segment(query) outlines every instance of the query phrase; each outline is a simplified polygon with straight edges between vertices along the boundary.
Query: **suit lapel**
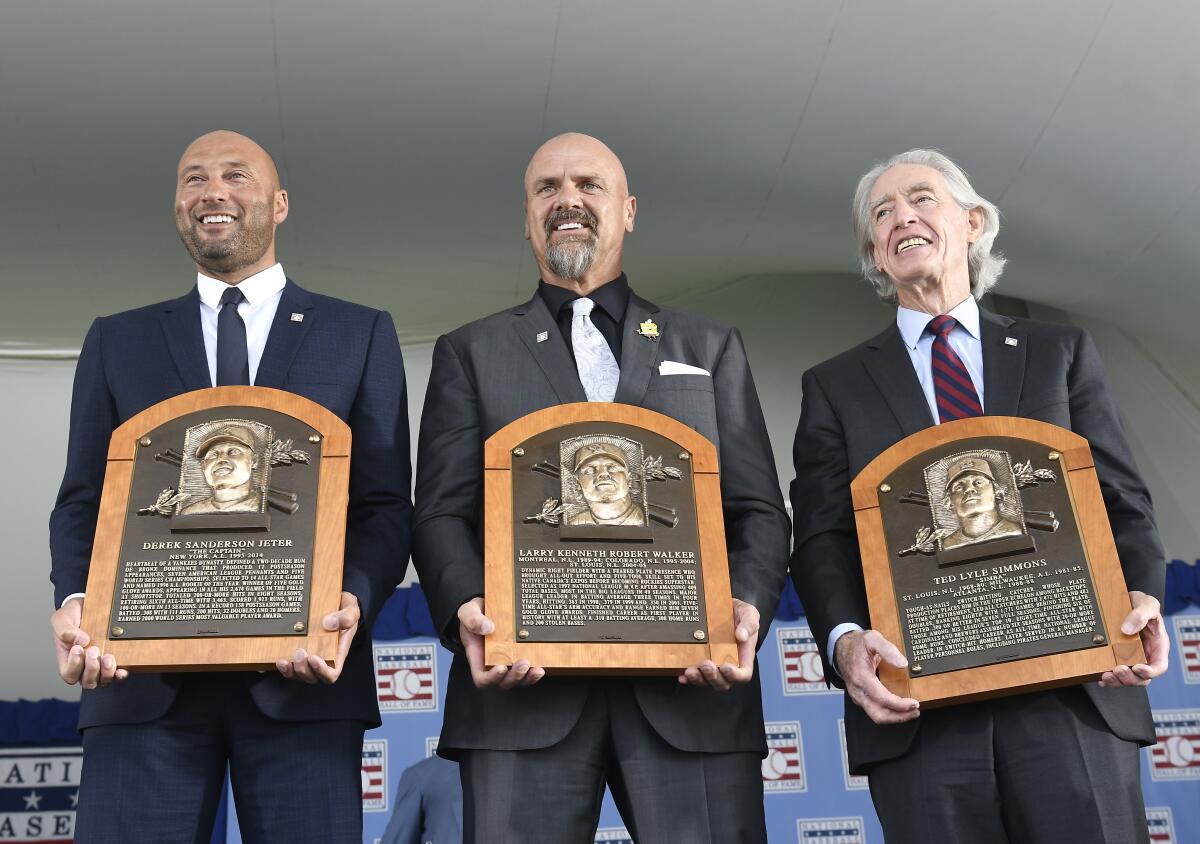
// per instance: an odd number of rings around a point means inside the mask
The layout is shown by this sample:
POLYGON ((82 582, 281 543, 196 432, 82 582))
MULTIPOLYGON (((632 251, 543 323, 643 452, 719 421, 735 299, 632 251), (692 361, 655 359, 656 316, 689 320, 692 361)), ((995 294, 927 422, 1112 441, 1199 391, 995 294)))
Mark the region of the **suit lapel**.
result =
MULTIPOLYGON (((658 306, 643 299, 631 291, 622 334, 622 358, 620 362, 620 377, 614 402, 640 406, 643 402, 659 347, 659 343, 637 333, 640 324, 659 312, 658 306)), ((659 335, 663 334, 666 322, 660 316, 657 320, 659 335)))
POLYGON ((1024 376, 1027 344, 1027 333, 1010 318, 980 310, 981 337, 984 366, 984 394, 985 412, 989 415, 1016 416, 1024 376))
POLYGON ((577 369, 557 324, 546 307, 540 295, 535 294, 529 302, 514 311, 513 329, 533 357, 549 382, 560 403, 583 402, 588 400, 579 378, 577 369), (546 338, 539 342, 538 336, 546 338))
POLYGON ((312 295, 298 286, 289 279, 284 288, 268 336, 266 344, 255 378, 255 386, 282 388, 291 364, 300 345, 317 315, 312 295), (304 318, 298 322, 292 319, 292 314, 301 314, 304 318))
POLYGON ((200 302, 198 289, 194 287, 191 291, 180 298, 167 303, 161 315, 160 320, 170 354, 180 375, 186 391, 201 389, 212 386, 203 336, 200 315, 200 302))
POLYGON ((893 323, 889 328, 868 343, 869 350, 864 362, 870 376, 878 388, 906 436, 927 428, 935 422, 912 364, 911 359, 897 326, 893 323))

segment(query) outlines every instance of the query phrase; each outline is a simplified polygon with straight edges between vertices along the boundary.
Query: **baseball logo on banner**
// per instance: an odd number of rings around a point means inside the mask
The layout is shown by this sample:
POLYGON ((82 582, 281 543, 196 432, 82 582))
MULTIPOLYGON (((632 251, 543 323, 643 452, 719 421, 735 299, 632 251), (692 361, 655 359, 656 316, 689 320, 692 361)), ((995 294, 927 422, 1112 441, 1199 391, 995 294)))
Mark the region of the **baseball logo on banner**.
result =
POLYGON ((1174 625, 1180 658, 1180 664, 1185 682, 1191 684, 1200 683, 1200 615, 1185 615, 1174 617, 1174 625))
POLYGON ((438 709, 437 688, 436 646, 432 644, 413 645, 374 645, 374 659, 378 702, 381 712, 431 711, 438 709))
POLYGON ((797 819, 797 839, 800 844, 865 844, 864 819, 860 817, 797 819))
POLYGON ((1175 836, 1172 813, 1169 807, 1147 807, 1146 816, 1150 842, 1154 844, 1176 844, 1177 840, 1175 836))
POLYGON ((807 788, 803 758, 803 748, 799 722, 767 722, 764 724, 769 754, 762 760, 761 767, 764 792, 805 792, 807 788))
POLYGON ((1151 775, 1153 779, 1168 781, 1184 779, 1200 779, 1200 710, 1155 710, 1153 715, 1158 743, 1149 749, 1151 775))
POLYGON ((838 689, 831 689, 826 683, 818 646, 808 626, 781 627, 777 631, 778 652, 780 657, 783 694, 790 695, 840 693, 838 689))
POLYGON ((625 828, 601 828, 597 830, 594 841, 598 844, 633 844, 632 838, 625 828))
POLYGON ((387 740, 364 740, 362 752, 361 775, 363 812, 387 812, 387 740))
POLYGON ((859 790, 864 790, 868 788, 868 778, 864 775, 851 775, 849 771, 845 724, 844 719, 839 718, 837 722, 839 734, 845 788, 850 791, 859 790))
POLYGON ((73 839, 82 763, 82 749, 78 747, 65 748, 0 749, 0 840, 23 842, 69 842, 73 839))

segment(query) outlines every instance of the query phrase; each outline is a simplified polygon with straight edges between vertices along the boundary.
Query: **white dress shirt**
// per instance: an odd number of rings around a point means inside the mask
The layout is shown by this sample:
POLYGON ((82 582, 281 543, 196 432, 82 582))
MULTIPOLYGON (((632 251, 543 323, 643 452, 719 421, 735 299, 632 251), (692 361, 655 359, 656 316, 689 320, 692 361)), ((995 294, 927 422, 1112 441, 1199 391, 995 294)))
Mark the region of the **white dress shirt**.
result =
MULTIPOLYGON (((281 264, 277 263, 271 267, 245 279, 236 285, 245 298, 238 306, 238 312, 246 325, 247 345, 250 384, 254 384, 267 339, 286 281, 281 264)), ((228 287, 227 283, 197 273, 197 285, 201 301, 200 314, 205 350, 212 384, 216 385, 216 354, 218 317, 221 306, 221 296, 228 287)))
MULTIPOLYGON (((940 424, 934 389, 932 369, 932 352, 933 334, 925 330, 934 315, 899 307, 897 311, 897 325, 931 412, 934 424, 940 424)), ((948 341, 965 366, 978 394, 980 405, 984 407, 983 362, 979 307, 973 296, 969 296, 947 313, 958 322, 948 335, 948 341)), ((854 622, 843 622, 833 628, 827 640, 827 664, 837 671, 834 655, 837 641, 845 633, 864 629, 854 622)))

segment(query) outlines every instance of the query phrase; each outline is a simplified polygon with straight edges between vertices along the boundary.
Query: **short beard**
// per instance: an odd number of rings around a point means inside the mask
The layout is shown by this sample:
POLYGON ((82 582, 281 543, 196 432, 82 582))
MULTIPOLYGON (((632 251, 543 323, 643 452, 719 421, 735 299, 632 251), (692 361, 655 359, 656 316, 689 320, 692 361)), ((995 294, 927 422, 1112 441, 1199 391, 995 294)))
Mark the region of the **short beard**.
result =
POLYGON ((580 279, 590 267, 595 257, 597 245, 594 234, 583 241, 567 241, 551 244, 547 251, 547 262, 552 272, 560 278, 571 280, 580 279))
POLYGON ((198 266, 210 273, 225 275, 255 264, 265 255, 272 243, 274 234, 270 210, 266 203, 257 203, 246 208, 234 232, 224 241, 201 240, 195 232, 199 223, 192 218, 188 218, 188 226, 178 228, 179 236, 192 259, 198 266))

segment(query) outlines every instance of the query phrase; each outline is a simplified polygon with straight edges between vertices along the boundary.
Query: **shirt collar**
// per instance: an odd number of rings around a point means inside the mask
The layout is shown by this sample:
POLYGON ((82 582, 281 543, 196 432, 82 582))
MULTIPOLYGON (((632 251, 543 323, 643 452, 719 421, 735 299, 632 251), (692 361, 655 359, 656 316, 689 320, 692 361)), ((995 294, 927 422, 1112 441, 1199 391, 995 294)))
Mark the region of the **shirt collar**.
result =
MULTIPOLYGON (((286 276, 279 262, 272 266, 239 282, 236 286, 240 290, 251 307, 255 307, 283 289, 286 283, 286 276)), ((226 283, 198 273, 197 278, 198 291, 202 302, 215 310, 220 310, 222 293, 229 287, 226 283)))
MULTIPOLYGON (((935 319, 932 315, 902 307, 898 307, 896 321, 903 340, 910 349, 915 349, 929 322, 935 319)), ((980 340, 980 318, 978 305, 974 297, 970 295, 948 312, 974 339, 980 340)))
MULTIPOLYGON (((630 296, 630 291, 626 276, 623 274, 595 289, 588 297, 618 324, 623 321, 630 296)), ((551 314, 557 319, 562 310, 580 297, 567 289, 539 280, 538 291, 551 314)))

